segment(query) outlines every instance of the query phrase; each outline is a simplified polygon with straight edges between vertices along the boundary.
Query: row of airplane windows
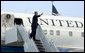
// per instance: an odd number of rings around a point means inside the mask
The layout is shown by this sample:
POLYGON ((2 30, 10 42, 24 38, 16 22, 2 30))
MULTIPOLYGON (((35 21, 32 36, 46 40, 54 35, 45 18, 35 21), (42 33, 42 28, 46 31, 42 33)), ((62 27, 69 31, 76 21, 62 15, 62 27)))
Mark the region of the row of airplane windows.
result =
MULTIPOLYGON (((56 32, 57 37, 58 36, 60 36, 60 31, 58 29, 56 32)), ((54 30, 50 30, 49 33, 50 31, 50 35, 54 35, 54 30)), ((69 31, 69 36, 73 36, 73 35, 72 31, 69 31)), ((47 35, 47 30, 43 30, 45 35, 47 35)), ((84 32, 81 32, 81 37, 84 37, 84 32)))

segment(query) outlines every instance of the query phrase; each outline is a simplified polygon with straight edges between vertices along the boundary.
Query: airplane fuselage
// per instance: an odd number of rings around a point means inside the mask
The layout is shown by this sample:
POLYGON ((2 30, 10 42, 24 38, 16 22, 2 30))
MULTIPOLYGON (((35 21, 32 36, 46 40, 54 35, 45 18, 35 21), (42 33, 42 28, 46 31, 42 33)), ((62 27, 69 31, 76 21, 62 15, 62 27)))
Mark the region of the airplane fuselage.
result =
MULTIPOLYGON (((58 46, 69 45, 72 47, 79 47, 84 48, 84 19, 82 18, 74 17, 70 17, 56 16, 50 15, 52 16, 46 15, 42 15, 42 16, 38 18, 38 22, 39 24, 42 28, 46 36, 49 40, 49 42, 54 42, 54 44, 58 46)), ((22 19, 23 20, 23 24, 27 32, 31 31, 31 26, 33 14, 18 13, 4 12, 2 12, 1 15, 4 14, 11 14, 9 15, 13 14, 14 15, 14 19, 17 18, 22 19)), ((3 17, 0 18, 3 19, 3 17)), ((13 21, 15 20, 10 20, 13 21)), ((1 23, 3 23, 2 21, 1 23)))

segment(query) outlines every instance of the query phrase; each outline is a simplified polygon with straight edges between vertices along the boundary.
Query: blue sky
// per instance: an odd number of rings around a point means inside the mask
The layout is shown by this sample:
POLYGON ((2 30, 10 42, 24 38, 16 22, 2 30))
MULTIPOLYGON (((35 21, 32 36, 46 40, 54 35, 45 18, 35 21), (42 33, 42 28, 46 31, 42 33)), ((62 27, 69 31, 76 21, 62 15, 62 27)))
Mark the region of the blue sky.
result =
MULTIPOLYGON (((3 11, 16 12, 20 12, 24 13, 22 12, 29 13, 33 13, 34 11, 38 11, 40 13, 44 12, 43 13, 43 14, 50 15, 51 15, 52 11, 52 2, 50 1, 1 1, 1 10, 3 11)), ((79 17, 84 17, 84 1, 54 1, 53 3, 54 5, 58 11, 62 16, 66 16, 79 17)))

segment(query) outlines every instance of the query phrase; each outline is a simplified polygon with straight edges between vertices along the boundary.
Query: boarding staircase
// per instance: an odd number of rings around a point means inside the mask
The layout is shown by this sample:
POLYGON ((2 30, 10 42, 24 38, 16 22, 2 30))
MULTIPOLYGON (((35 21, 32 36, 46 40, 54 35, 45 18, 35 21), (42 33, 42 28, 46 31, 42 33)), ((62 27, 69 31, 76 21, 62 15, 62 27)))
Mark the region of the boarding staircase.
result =
POLYGON ((29 38, 29 34, 31 33, 27 32, 26 31, 23 25, 15 25, 14 27, 6 32, 7 34, 6 33, 6 37, 5 41, 6 39, 5 44, 9 44, 10 46, 10 43, 14 43, 17 42, 15 43, 23 41, 24 52, 55 52, 53 51, 57 52, 56 48, 50 44, 48 40, 45 36, 40 25, 38 27, 36 33, 36 38, 40 41, 34 41, 34 40, 29 38), (13 38, 12 39, 12 37, 13 37, 13 38))

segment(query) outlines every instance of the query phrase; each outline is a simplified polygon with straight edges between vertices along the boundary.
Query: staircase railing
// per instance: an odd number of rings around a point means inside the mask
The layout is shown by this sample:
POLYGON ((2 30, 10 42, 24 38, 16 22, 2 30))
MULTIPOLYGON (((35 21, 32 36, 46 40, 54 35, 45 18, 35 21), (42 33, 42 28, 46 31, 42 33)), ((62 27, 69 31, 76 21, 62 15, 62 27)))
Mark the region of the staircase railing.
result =
POLYGON ((20 34, 24 42, 24 46, 23 44, 24 48, 24 51, 27 52, 39 52, 37 48, 37 47, 32 39, 29 39, 29 34, 25 32, 24 28, 21 24, 20 26, 18 25, 17 24, 17 28, 19 32, 17 33, 21 33, 20 34))

